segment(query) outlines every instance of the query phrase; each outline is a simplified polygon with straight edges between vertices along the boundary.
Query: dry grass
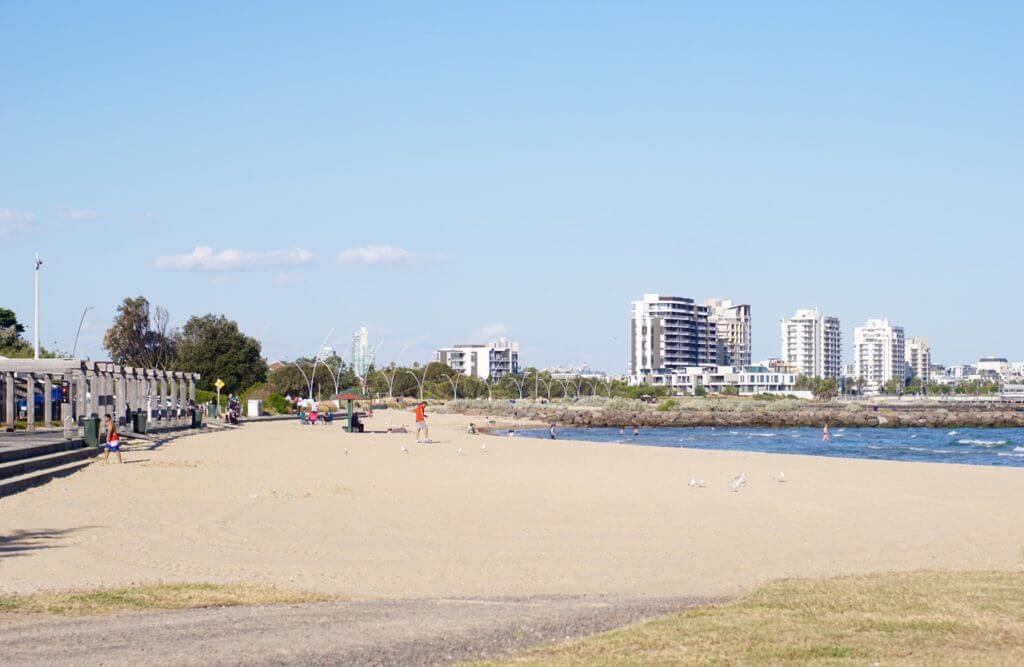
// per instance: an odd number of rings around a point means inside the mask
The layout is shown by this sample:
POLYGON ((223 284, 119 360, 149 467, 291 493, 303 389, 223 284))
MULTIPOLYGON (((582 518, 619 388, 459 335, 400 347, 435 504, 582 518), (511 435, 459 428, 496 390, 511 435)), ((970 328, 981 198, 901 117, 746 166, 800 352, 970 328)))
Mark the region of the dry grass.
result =
POLYGON ((292 604, 336 599, 323 595, 259 585, 235 584, 167 584, 159 583, 120 588, 38 593, 29 595, 0 597, 0 617, 27 614, 43 614, 73 616, 94 615, 140 611, 250 605, 292 604))
POLYGON ((707 607, 675 616, 648 621, 588 638, 542 648, 510 660, 506 664, 788 664, 964 664, 1024 665, 1024 574, 1003 572, 979 573, 921 572, 812 580, 785 580, 769 584, 731 603, 707 607))

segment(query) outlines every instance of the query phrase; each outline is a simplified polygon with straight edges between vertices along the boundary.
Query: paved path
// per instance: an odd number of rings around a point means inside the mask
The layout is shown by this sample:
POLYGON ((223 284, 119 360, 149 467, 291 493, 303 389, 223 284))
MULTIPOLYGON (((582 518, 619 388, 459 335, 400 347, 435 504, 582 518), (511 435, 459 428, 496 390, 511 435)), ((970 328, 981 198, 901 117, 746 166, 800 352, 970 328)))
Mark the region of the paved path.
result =
POLYGON ((367 665, 427 665, 500 656, 535 645, 588 635, 652 616, 668 614, 709 601, 695 598, 673 599, 636 599, 591 596, 583 597, 555 597, 337 602, 275 607, 238 607, 162 612, 87 618, 0 623, 0 653, 4 665, 164 665, 203 664, 317 665, 328 664, 367 665))

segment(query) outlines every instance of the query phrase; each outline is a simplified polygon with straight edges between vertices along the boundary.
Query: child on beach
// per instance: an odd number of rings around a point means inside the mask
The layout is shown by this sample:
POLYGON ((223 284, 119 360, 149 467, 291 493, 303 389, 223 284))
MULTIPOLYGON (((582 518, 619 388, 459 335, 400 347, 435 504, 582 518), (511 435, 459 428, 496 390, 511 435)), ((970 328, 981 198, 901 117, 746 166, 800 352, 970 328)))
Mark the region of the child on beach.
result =
POLYGON ((104 420, 104 425, 106 432, 106 439, 104 460, 104 464, 108 463, 110 452, 115 452, 119 463, 124 464, 120 447, 120 440, 119 435, 116 429, 116 425, 113 421, 110 414, 106 414, 104 420))

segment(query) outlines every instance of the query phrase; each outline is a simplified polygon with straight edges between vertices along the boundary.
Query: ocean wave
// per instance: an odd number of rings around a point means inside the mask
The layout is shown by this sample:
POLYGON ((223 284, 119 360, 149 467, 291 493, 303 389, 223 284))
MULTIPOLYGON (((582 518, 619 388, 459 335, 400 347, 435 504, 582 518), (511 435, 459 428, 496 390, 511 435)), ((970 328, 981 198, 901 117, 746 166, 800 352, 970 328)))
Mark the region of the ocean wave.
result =
POLYGON ((1007 440, 992 440, 970 439, 962 439, 958 440, 958 444, 975 446, 992 447, 998 447, 1007 444, 1007 440))
POLYGON ((1018 452, 1024 452, 1024 447, 1017 446, 1011 451, 1018 452))
POLYGON ((959 434, 957 433, 959 432, 954 430, 947 433, 948 436, 953 436, 959 434))
POLYGON ((1018 452, 1014 451, 1012 452, 997 452, 997 456, 1005 457, 1024 458, 1024 452, 1018 452))
POLYGON ((755 434, 751 434, 751 437, 776 437, 777 433, 753 433, 755 434))
POLYGON ((910 451, 924 452, 939 453, 935 450, 929 449, 930 448, 912 447, 908 447, 910 451))

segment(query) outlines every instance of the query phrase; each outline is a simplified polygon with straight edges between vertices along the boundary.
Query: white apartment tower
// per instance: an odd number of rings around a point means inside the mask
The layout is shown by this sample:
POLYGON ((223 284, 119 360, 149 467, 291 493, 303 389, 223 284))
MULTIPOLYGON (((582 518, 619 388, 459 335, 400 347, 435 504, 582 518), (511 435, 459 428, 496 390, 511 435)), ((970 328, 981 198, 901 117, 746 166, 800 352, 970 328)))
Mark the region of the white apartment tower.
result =
POLYGON ((351 366, 355 374, 359 377, 364 377, 369 369, 374 363, 374 352, 369 343, 368 330, 366 327, 361 327, 358 331, 353 334, 351 340, 350 360, 351 366))
POLYGON ((515 375, 520 374, 518 348, 518 344, 501 338, 496 341, 485 344, 462 344, 438 350, 435 356, 436 361, 450 367, 461 374, 483 380, 499 380, 508 373, 515 375))
POLYGON ((709 318, 715 323, 718 346, 718 364, 745 367, 752 365, 752 327, 751 306, 747 304, 735 304, 729 299, 708 299, 705 303, 709 309, 709 318))
POLYGON ((691 298, 645 294, 641 300, 633 302, 630 332, 631 349, 630 356, 630 374, 636 382, 650 381, 653 375, 669 374, 689 366, 714 365, 718 363, 716 324, 710 319, 708 306, 697 304, 691 298))
POLYGON ((826 378, 839 378, 841 371, 841 333, 839 318, 823 315, 818 309, 798 309, 793 317, 783 319, 781 323, 781 360, 795 370, 798 375, 826 378))
POLYGON ((892 325, 888 319, 869 319, 863 326, 854 328, 854 378, 864 379, 866 391, 876 391, 887 382, 893 379, 903 380, 905 373, 905 341, 903 328, 892 325))
POLYGON ((910 378, 919 378, 923 384, 930 381, 930 371, 931 363, 930 348, 928 339, 924 338, 915 337, 907 340, 905 346, 905 358, 907 370, 910 378))

